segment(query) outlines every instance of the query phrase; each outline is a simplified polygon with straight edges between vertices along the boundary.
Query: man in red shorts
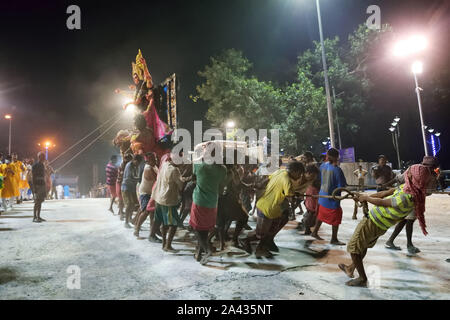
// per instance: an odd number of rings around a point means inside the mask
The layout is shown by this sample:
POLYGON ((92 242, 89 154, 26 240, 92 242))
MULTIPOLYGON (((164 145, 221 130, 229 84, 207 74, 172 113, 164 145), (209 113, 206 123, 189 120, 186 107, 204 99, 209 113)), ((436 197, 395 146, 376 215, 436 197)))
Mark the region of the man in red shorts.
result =
MULTIPOLYGON (((344 187, 347 185, 343 170, 338 166, 339 152, 336 148, 332 148, 327 151, 327 161, 320 166, 321 178, 321 188, 319 194, 320 195, 330 196, 335 189, 340 187, 344 187)), ((319 204, 318 214, 315 228, 311 236, 319 240, 324 240, 318 235, 318 231, 323 221, 324 222, 332 226, 332 237, 330 243, 336 245, 345 245, 345 243, 339 241, 337 237, 338 230, 342 220, 342 209, 340 205, 340 201, 336 201, 328 198, 320 198, 318 202, 319 204)))

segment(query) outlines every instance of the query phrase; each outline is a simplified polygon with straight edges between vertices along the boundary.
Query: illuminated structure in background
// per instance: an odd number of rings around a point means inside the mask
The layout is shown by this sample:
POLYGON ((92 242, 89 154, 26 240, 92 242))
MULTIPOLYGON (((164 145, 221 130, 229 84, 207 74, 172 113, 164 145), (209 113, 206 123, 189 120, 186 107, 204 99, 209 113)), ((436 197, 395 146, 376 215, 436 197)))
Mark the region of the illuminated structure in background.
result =
POLYGON ((427 141, 431 148, 431 152, 433 156, 436 156, 439 152, 441 149, 440 137, 441 133, 439 132, 434 132, 436 131, 432 128, 428 128, 426 125, 424 128, 425 130, 426 128, 429 134, 429 138, 427 141))

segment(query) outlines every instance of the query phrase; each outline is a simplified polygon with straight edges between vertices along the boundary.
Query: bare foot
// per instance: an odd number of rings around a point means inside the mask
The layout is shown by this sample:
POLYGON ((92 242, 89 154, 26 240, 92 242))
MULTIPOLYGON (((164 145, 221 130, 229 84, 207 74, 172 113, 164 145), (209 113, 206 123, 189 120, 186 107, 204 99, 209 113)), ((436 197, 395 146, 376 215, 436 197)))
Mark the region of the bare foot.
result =
POLYGON ((271 258, 273 256, 271 252, 267 249, 263 247, 257 247, 255 252, 255 256, 258 260, 259 259, 262 257, 271 258))
POLYGON ((148 241, 154 243, 162 243, 162 240, 161 240, 155 236, 149 236, 148 241))
POLYGON ((200 264, 205 265, 208 261, 208 259, 211 255, 212 254, 211 251, 209 251, 201 258, 200 263, 200 264))
POLYGON ((196 249, 194 256, 195 260, 199 262, 201 261, 202 256, 202 252, 201 248, 197 246, 196 249))
POLYGON ((177 250, 170 246, 165 246, 167 247, 163 248, 164 251, 172 253, 176 253, 180 250, 177 250))
POLYGON ((114 214, 114 212, 112 208, 107 209, 112 213, 114 214))
POLYGON ((38 218, 39 222, 45 222, 46 220, 40 217, 38 218))
POLYGON ((415 254, 420 252, 420 250, 416 247, 412 245, 413 246, 408 246, 407 249, 410 254, 415 254))
POLYGON ((360 278, 353 279, 346 282, 347 287, 348 286, 363 287, 367 287, 367 279, 365 279, 358 277, 360 278))
POLYGON ((139 237, 139 231, 136 230, 133 234, 134 236, 139 237))
POLYGON ((395 246, 393 242, 387 241, 385 244, 385 248, 393 250, 401 250, 401 247, 395 246))
POLYGON ((338 266, 348 277, 353 278, 354 278, 354 271, 351 271, 349 267, 344 264, 339 264, 338 266))
POLYGON ((353 221, 354 220, 357 220, 357 217, 356 216, 352 216, 353 221))
POLYGON ((250 242, 248 240, 244 240, 238 239, 239 243, 243 250, 245 250, 247 253, 252 254, 252 250, 250 242))
POLYGON ((330 244, 335 245, 344 245, 346 244, 342 242, 337 239, 333 239, 335 240, 332 240, 331 239, 330 244))
POLYGON ((318 240, 325 240, 318 235, 319 234, 314 233, 313 233, 310 235, 318 240))

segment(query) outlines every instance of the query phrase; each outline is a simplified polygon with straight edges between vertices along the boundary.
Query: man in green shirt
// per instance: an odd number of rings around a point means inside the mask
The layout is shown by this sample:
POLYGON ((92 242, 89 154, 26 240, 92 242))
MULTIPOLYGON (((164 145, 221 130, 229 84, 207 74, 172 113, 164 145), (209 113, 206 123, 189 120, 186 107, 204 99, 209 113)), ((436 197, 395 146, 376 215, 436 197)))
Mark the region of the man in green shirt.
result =
POLYGON ((197 235, 198 243, 196 258, 202 264, 206 264, 208 257, 212 254, 210 246, 208 242, 208 232, 214 229, 216 223, 219 192, 219 187, 226 177, 227 170, 225 166, 220 164, 215 163, 209 164, 203 160, 199 163, 194 163, 193 168, 193 175, 195 176, 196 186, 193 192, 193 201, 191 209, 190 219, 189 223, 197 235), (207 253, 201 258, 202 252, 207 253))

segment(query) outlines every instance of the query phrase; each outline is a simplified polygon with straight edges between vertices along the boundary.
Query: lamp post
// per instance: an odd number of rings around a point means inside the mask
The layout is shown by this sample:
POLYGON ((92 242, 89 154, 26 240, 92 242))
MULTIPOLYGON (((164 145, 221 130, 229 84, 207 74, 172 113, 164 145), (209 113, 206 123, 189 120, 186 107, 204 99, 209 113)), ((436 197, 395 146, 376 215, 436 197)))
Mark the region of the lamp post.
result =
POLYGON ((327 103, 329 129, 331 141, 331 147, 335 147, 334 129, 334 125, 332 108, 329 83, 327 68, 325 51, 323 37, 321 18, 320 7, 319 0, 316 0, 317 13, 318 19, 320 38, 321 47, 322 55, 322 61, 324 73, 325 87, 327 103))
POLYGON ((400 128, 399 124, 400 118, 398 117, 397 116, 391 124, 391 128, 390 126, 389 130, 392 134, 392 138, 394 147, 396 149, 398 164, 398 169, 401 170, 401 163, 399 147, 400 128))
MULTIPOLYGON (((48 154, 49 148, 57 146, 55 145, 49 141, 46 141, 43 145, 45 149, 45 159, 48 160, 48 154)), ((41 143, 38 143, 39 146, 41 146, 41 143)))
POLYGON ((11 154, 11 136, 12 120, 12 116, 10 114, 6 114, 5 117, 5 119, 9 120, 9 147, 8 152, 10 156, 11 154))
POLYGON ((419 87, 417 74, 418 74, 422 73, 423 69, 423 64, 419 61, 417 61, 412 64, 412 71, 414 75, 415 85, 415 89, 417 97, 419 110, 421 124, 421 128, 423 140, 425 156, 429 156, 426 141, 425 130, 423 116, 421 98, 420 91, 423 91, 423 89, 419 87))
MULTIPOLYGON (((426 49, 427 45, 427 40, 424 36, 418 35, 414 35, 397 43, 394 48, 394 55, 398 57, 405 57, 411 55, 416 55, 426 49)), ((421 128, 423 140, 424 150, 425 155, 428 156, 428 152, 426 140, 424 124, 420 91, 422 91, 418 84, 418 79, 417 75, 422 73, 423 66, 420 61, 415 61, 412 65, 412 71, 414 75, 415 85, 415 89, 417 97, 421 124, 421 128)))
POLYGON ((333 95, 333 102, 336 114, 336 119, 337 131, 338 135, 339 149, 343 148, 342 147, 342 144, 340 130, 339 124, 338 115, 336 104, 336 98, 345 92, 340 92, 340 93, 336 95, 334 86, 332 87, 333 95))

